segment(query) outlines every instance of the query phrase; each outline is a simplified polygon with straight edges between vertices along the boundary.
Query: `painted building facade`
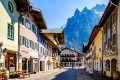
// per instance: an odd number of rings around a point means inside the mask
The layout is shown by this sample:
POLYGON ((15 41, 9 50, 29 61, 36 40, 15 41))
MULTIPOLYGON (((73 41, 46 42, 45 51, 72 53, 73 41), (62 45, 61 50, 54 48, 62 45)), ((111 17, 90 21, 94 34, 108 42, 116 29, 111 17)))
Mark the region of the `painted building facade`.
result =
POLYGON ((14 71, 18 70, 18 12, 16 6, 16 4, 14 0, 1 0, 0 3, 0 9, 1 7, 0 14, 1 12, 0 19, 0 41, 4 42, 3 43, 2 49, 5 49, 6 47, 7 53, 6 55, 0 55, 0 61, 1 67, 0 65, 1 69, 3 67, 5 67, 7 71, 8 69, 11 76, 12 75, 12 71, 14 71))
POLYGON ((63 66, 73 66, 71 65, 78 66, 82 66, 84 62, 82 62, 83 56, 82 54, 75 51, 71 49, 65 48, 63 49, 62 50, 60 54, 60 61, 61 59, 60 64, 63 66), (82 55, 79 57, 81 57, 80 62, 78 59, 78 54, 82 55))

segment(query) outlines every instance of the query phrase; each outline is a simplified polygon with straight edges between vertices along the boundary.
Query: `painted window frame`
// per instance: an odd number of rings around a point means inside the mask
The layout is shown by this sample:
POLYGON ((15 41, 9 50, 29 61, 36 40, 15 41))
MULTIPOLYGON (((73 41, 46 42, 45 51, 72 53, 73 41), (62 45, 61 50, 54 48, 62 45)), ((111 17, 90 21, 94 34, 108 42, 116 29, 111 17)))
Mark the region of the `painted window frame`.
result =
MULTIPOLYGON (((14 40, 14 26, 12 24, 8 23, 8 27, 9 27, 9 25, 12 29, 12 35, 13 33, 12 37, 13 35, 12 39, 10 36, 9 38, 9 28, 8 28, 7 33, 7 35, 8 39, 13 40, 14 40)), ((11 30, 10 31, 11 33, 11 30)), ((10 35, 11 35, 11 34, 10 33, 10 35)))

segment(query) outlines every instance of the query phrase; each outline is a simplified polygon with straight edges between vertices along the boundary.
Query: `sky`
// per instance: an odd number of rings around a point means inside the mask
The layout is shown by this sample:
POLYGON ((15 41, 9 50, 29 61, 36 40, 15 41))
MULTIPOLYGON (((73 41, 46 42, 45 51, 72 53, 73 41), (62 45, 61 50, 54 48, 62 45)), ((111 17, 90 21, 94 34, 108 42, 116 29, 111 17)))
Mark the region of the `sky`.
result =
POLYGON ((93 8, 93 7, 97 5, 95 4, 103 4, 107 5, 109 1, 110 0, 30 0, 30 2, 32 6, 41 10, 44 18, 46 22, 46 26, 47 24, 48 29, 59 28, 63 25, 67 23, 67 19, 73 16, 76 9, 77 7, 81 12, 85 6, 86 7, 89 9, 93 8))

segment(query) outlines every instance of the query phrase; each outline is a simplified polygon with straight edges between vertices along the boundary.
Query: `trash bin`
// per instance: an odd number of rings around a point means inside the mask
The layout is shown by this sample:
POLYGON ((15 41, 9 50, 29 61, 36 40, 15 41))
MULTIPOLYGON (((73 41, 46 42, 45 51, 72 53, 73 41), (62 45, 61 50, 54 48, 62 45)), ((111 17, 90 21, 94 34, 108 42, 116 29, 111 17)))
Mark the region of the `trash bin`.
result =
POLYGON ((9 80, 9 70, 5 70, 5 80, 9 80))
POLYGON ((119 71, 114 71, 113 74, 113 79, 115 80, 119 80, 120 79, 120 75, 119 71))

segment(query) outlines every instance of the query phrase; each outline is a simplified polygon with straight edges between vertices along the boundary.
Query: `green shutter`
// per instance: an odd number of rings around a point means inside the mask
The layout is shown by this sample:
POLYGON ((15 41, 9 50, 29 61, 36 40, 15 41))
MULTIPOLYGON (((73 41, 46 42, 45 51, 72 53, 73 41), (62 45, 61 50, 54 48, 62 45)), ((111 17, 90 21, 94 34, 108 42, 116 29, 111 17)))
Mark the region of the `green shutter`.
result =
POLYGON ((34 49, 34 42, 32 42, 32 49, 34 49))
POLYGON ((28 49, 30 46, 30 40, 28 40, 28 49))
POLYGON ((26 40, 25 44, 26 42, 25 46, 27 47, 27 38, 26 40))
POLYGON ((22 45, 22 36, 20 36, 20 45, 22 45))

